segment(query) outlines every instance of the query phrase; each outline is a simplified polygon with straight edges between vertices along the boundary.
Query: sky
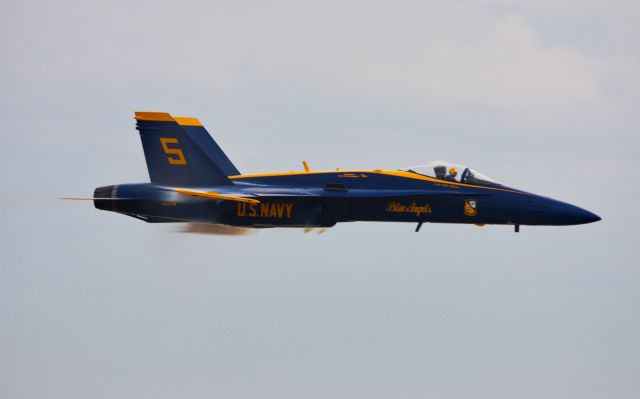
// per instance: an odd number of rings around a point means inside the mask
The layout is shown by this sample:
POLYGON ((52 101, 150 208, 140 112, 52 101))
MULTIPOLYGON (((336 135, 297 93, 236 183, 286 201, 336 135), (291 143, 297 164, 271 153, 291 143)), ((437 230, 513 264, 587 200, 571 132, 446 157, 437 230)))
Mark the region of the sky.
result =
POLYGON ((325 1, 321 2, 189 1, 0 1, 0 117, 0 168, 0 396, 4 398, 329 398, 636 398, 640 396, 640 276, 637 247, 640 102, 640 3, 633 1, 325 1), (242 173, 300 170, 305 159, 313 169, 354 168, 400 168, 437 159, 463 163, 507 185, 579 205, 603 217, 600 223, 568 227, 523 227, 518 235, 508 226, 425 225, 417 235, 412 224, 346 223, 319 234, 293 229, 273 229, 242 236, 219 236, 185 233, 175 226, 155 225, 93 208, 92 203, 60 201, 64 196, 90 196, 99 185, 149 181, 141 145, 134 126, 133 111, 160 111, 199 118, 242 173))

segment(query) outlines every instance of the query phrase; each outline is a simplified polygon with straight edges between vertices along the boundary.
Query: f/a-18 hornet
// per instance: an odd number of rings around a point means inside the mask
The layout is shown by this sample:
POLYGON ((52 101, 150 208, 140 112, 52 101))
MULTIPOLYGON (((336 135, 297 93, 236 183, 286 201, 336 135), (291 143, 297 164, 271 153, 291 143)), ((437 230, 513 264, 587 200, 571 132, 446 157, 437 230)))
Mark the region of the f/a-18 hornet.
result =
POLYGON ((174 117, 167 113, 153 112, 136 112, 137 128, 140 134, 151 183, 112 185, 96 188, 92 199, 96 208, 123 214, 151 223, 194 222, 256 228, 279 227, 330 227, 340 222, 370 221, 415 223, 417 232, 424 223, 448 223, 513 225, 518 232, 520 225, 574 225, 595 222, 601 218, 582 208, 546 197, 505 186, 465 166, 440 162, 396 170, 352 170, 312 171, 303 160, 304 171, 298 171, 242 175, 197 119, 189 117, 174 117))

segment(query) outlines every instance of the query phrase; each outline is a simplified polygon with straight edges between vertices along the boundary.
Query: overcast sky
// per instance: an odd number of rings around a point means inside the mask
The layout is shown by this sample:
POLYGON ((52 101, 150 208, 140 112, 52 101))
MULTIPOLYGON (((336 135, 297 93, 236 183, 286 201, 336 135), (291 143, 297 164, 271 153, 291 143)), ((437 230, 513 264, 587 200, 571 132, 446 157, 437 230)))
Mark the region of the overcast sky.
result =
POLYGON ((423 398, 640 398, 640 277, 637 240, 640 103, 640 4, 636 1, 496 1, 452 2, 402 1, 291 2, 29 1, 0 0, 0 113, 2 117, 0 173, 0 398, 25 398, 423 398), (410 224, 356 223, 339 225, 320 235, 295 229, 267 230, 245 236, 215 236, 180 233, 175 226, 156 225, 94 209, 92 203, 59 201, 62 196, 90 196, 96 186, 149 180, 133 116, 136 109, 199 117, 242 173, 300 169, 304 158, 312 168, 399 168, 439 159, 463 163, 505 184, 573 203, 601 215, 603 222, 575 227, 523 227, 520 235, 503 226, 425 225, 417 235, 410 224))

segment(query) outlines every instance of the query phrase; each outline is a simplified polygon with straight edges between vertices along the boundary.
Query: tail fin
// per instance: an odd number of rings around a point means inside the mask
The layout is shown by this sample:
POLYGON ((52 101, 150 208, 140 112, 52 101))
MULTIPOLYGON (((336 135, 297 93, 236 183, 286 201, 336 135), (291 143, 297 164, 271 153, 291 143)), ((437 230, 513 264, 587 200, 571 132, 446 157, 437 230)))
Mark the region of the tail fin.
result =
POLYGON ((226 176, 240 174, 229 159, 215 142, 196 118, 174 117, 167 113, 151 112, 136 112, 137 128, 140 133, 151 183, 171 186, 202 187, 226 184, 232 184, 231 180, 226 176))
POLYGON ((212 137, 198 119, 194 118, 180 117, 174 117, 184 131, 194 140, 198 143, 201 147, 224 173, 228 176, 239 175, 240 173, 231 161, 214 140, 212 137))

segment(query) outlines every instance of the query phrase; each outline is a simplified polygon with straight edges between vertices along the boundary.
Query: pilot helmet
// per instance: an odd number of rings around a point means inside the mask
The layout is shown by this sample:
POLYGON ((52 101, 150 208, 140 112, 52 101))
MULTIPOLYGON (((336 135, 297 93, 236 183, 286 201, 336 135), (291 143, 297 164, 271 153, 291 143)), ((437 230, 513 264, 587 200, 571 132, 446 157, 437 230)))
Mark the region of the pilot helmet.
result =
POLYGON ((455 167, 451 167, 449 170, 449 174, 452 175, 458 174, 457 173, 457 168, 455 167))

